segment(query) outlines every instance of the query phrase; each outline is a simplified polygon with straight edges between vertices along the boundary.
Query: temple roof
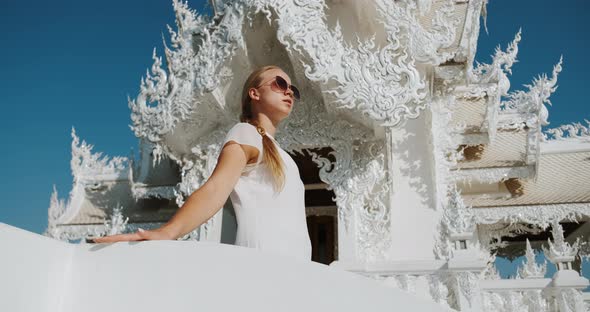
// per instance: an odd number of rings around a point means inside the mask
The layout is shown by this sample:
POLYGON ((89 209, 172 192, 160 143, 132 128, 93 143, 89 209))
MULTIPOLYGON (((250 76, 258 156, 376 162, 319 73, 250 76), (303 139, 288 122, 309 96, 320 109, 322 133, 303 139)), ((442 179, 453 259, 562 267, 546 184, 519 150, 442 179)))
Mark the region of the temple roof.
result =
POLYGON ((507 198, 491 198, 487 196, 466 198, 466 203, 475 207, 523 205, 536 205, 566 203, 590 203, 590 143, 568 142, 551 141, 542 144, 536 177, 518 179, 519 186, 521 195, 507 198))

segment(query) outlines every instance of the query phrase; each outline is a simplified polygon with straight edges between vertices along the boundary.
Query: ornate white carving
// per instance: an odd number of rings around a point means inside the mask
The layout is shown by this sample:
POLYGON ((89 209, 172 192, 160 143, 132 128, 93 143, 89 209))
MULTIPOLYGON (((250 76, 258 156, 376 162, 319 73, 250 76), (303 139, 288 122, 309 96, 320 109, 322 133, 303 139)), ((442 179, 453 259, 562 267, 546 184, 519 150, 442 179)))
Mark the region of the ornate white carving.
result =
MULTIPOLYGON (((423 107, 426 94, 426 86, 414 64, 414 57, 420 62, 438 64, 450 58, 452 54, 448 48, 455 40, 459 20, 454 11, 454 2, 449 0, 435 13, 429 27, 422 26, 418 19, 416 2, 407 0, 395 2, 380 0, 375 3, 388 35, 389 44, 382 48, 376 47, 374 40, 360 41, 354 46, 344 41, 339 27, 330 31, 325 21, 323 1, 292 1, 264 0, 231 2, 221 9, 220 5, 215 5, 217 16, 211 21, 189 9, 186 3, 175 0, 173 4, 177 16, 178 32, 171 30, 172 49, 166 48, 167 70, 162 69, 162 60, 154 54, 154 66, 142 81, 141 90, 137 98, 128 102, 132 111, 133 129, 138 137, 144 137, 155 143, 160 142, 163 135, 170 132, 179 120, 186 120, 199 105, 198 97, 217 88, 222 80, 230 76, 224 66, 234 54, 236 49, 244 46, 241 32, 244 12, 252 19, 252 13, 262 12, 270 18, 275 11, 277 17, 277 37, 290 53, 294 53, 303 59, 307 77, 314 81, 322 82, 324 90, 335 97, 328 104, 355 110, 387 125, 397 125, 404 117, 415 118, 423 107)), ((429 7, 421 3, 420 8, 429 7)))
POLYGON ((105 180, 127 179, 128 161, 127 157, 114 157, 110 159, 100 153, 92 153, 93 146, 88 144, 84 141, 80 142, 74 128, 72 128, 72 142, 71 146, 72 150, 71 168, 74 179, 74 183, 79 182, 90 182, 105 180))
POLYGON ((590 216, 590 203, 570 203, 566 204, 558 204, 538 205, 520 206, 500 207, 495 207, 473 208, 474 213, 477 224, 492 224, 500 222, 509 223, 526 223, 537 226, 541 228, 547 228, 553 220, 564 221, 576 221, 585 216, 590 216))
POLYGON ((450 234, 457 234, 472 233, 475 229, 475 219, 471 207, 467 207, 464 203, 460 193, 456 187, 452 187, 449 191, 449 201, 446 208, 443 212, 442 222, 446 225, 449 230, 450 234))
POLYGON ((571 312, 586 311, 584 301, 582 296, 582 292, 579 290, 569 288, 565 289, 559 291, 555 299, 558 311, 563 312, 571 312))
POLYGON ((387 276, 385 280, 387 284, 394 287, 405 291, 411 293, 415 293, 416 289, 415 288, 416 276, 407 274, 398 274, 400 275, 395 275, 387 276))
POLYGON ((544 141, 555 140, 559 140, 590 142, 590 120, 584 119, 587 125, 585 126, 578 122, 570 124, 563 125, 553 128, 548 129, 544 131, 544 141))
POLYGON ((445 307, 449 307, 448 302, 449 290, 446 284, 446 276, 442 275, 443 274, 437 275, 427 275, 427 278, 429 286, 429 292, 431 297, 433 301, 445 307))
POLYGON ((243 19, 243 8, 237 3, 224 6, 223 16, 218 16, 220 20, 208 20, 205 16, 197 15, 195 11, 190 9, 186 2, 174 0, 173 5, 176 13, 177 33, 169 28, 172 45, 172 50, 166 47, 167 71, 162 68, 162 58, 156 56, 155 49, 153 55, 154 63, 151 70, 141 82, 140 92, 135 100, 129 100, 133 124, 132 128, 136 136, 145 138, 157 144, 161 141, 163 136, 171 131, 179 121, 188 118, 199 105, 197 97, 204 93, 213 91, 223 79, 227 79, 229 74, 225 67, 234 54, 236 49, 243 46, 241 27, 243 19))
POLYGON ((528 311, 532 312, 535 311, 542 312, 549 311, 549 306, 547 300, 543 296, 541 290, 533 290, 524 292, 523 303, 528 307, 528 311))
MULTIPOLYGON (((360 197, 363 202, 359 212, 357 240, 359 249, 358 250, 359 257, 368 260, 384 259, 391 243, 390 232, 390 213, 388 196, 389 192, 388 184, 385 175, 383 154, 380 154, 377 159, 372 160, 367 166, 365 173, 357 176, 351 180, 351 184, 356 185, 347 196, 360 197)), ((342 196, 342 188, 339 188, 339 195, 342 196)))
MULTIPOLYGON (((562 69, 562 62, 563 58, 560 58, 559 62, 554 66, 551 79, 545 73, 534 79, 532 85, 525 85, 528 91, 517 90, 507 95, 508 100, 502 102, 501 107, 504 111, 523 114, 535 114, 540 120, 541 125, 548 125, 548 112, 545 105, 547 104, 551 105, 549 98, 555 91, 557 88, 557 78, 562 69)), ((534 125, 528 125, 529 127, 534 125)))
POLYGON ((493 259, 489 262, 484 270, 480 276, 481 276, 482 280, 497 280, 501 279, 500 273, 498 271, 496 267, 494 262, 495 260, 495 255, 491 255, 493 259))
MULTIPOLYGON (((389 126, 396 125, 405 118, 416 118, 423 107, 426 94, 426 85, 415 66, 407 46, 402 45, 401 37, 408 34, 407 30, 418 25, 407 25, 410 21, 399 16, 404 10, 415 8, 413 1, 400 1, 390 8, 390 3, 385 1, 375 1, 378 11, 383 15, 379 17, 386 26, 388 44, 382 48, 377 48, 373 38, 365 41, 358 40, 356 46, 344 42, 339 25, 333 30, 329 30, 325 21, 324 6, 323 1, 302 0, 294 1, 272 0, 249 1, 256 12, 262 12, 270 18, 272 14, 271 9, 277 14, 277 34, 279 41, 287 47, 289 52, 298 54, 303 60, 307 78, 313 81, 321 82, 325 92, 333 96, 332 100, 326 103, 340 109, 351 109, 389 126), (393 13, 385 9, 394 9, 393 13)), ((413 23, 416 18, 409 18, 413 23)), ((425 34, 422 32, 416 36, 425 34)))
POLYGON ((545 261, 543 265, 536 263, 535 258, 536 254, 532 248, 528 239, 526 241, 526 259, 522 266, 518 269, 518 276, 522 278, 543 278, 545 275, 547 267, 547 262, 545 261))
MULTIPOLYGON (((497 223, 493 224, 478 224, 479 234, 479 240, 483 247, 484 247, 491 252, 499 248, 507 248, 507 243, 501 240, 504 237, 515 237, 524 234, 532 234, 534 235, 543 232, 543 228, 529 224, 517 223, 497 223)), ((513 255, 515 258, 521 255, 522 250, 518 249, 518 254, 513 255)), ((477 209, 473 210, 477 212, 477 209)))
POLYGON ((417 7, 420 14, 421 15, 423 15, 429 12, 431 8, 432 4, 432 0, 417 0, 417 7))
POLYGON ((386 182, 384 164, 384 156, 381 151, 374 159, 369 161, 362 170, 358 163, 352 162, 353 168, 347 167, 340 163, 341 159, 346 164, 346 158, 342 159, 336 158, 336 162, 332 161, 313 152, 309 152, 313 160, 320 167, 320 178, 329 185, 328 188, 333 190, 336 196, 335 200, 338 206, 339 222, 350 231, 348 221, 354 212, 358 217, 357 226, 354 230, 356 234, 358 245, 357 255, 359 259, 363 259, 367 261, 372 261, 384 258, 390 244, 389 229, 389 207, 387 199, 389 189, 386 182), (337 163, 341 170, 334 168, 337 163))
POLYGON ((421 13, 427 12, 430 8, 429 1, 419 0, 417 4, 413 1, 402 1, 396 2, 380 0, 375 2, 377 9, 382 16, 385 27, 389 34, 393 34, 407 40, 408 54, 418 62, 434 65, 438 65, 447 61, 453 57, 455 51, 450 49, 452 45, 456 40, 457 32, 457 26, 460 21, 455 15, 454 0, 444 0, 442 6, 433 13, 432 24, 428 29, 421 25, 418 19, 421 13))
POLYGON ((496 311, 494 312, 502 311, 501 307, 504 305, 503 297, 499 293, 493 292, 482 292, 483 310, 486 311, 496 311))
MULTIPOLYGON (((85 237, 81 234, 71 233, 65 231, 69 228, 61 226, 76 216, 81 206, 87 190, 93 191, 104 188, 104 181, 128 180, 129 168, 128 159, 124 157, 117 157, 109 158, 99 153, 92 153, 93 146, 81 141, 77 135, 73 127, 71 132, 72 140, 71 147, 72 149, 71 170, 73 177, 73 185, 67 201, 59 199, 55 186, 52 194, 48 211, 48 226, 44 234, 45 235, 61 240, 73 240, 85 237)), ((90 229, 87 235, 98 235, 103 232, 98 232, 90 229)))
POLYGON ((59 199, 57 190, 54 184, 52 195, 51 193, 50 205, 48 209, 48 226, 44 233, 45 236, 56 238, 59 236, 59 231, 57 227, 58 222, 62 217, 66 213, 67 205, 63 199, 59 199))
POLYGON ((477 296, 479 296, 481 292, 479 285, 479 278, 477 273, 465 271, 466 272, 457 272, 451 273, 450 283, 450 287, 453 291, 450 297, 450 306, 455 309, 462 310, 469 310, 475 302, 477 296), (465 302, 461 299, 461 298, 465 298, 465 302))
POLYGON ((106 235, 113 235, 120 234, 125 232, 126 228, 129 218, 123 216, 122 211, 123 207, 119 206, 113 209, 110 220, 105 221, 104 225, 106 230, 106 235))
POLYGON ((521 39, 521 30, 519 30, 514 39, 507 47, 506 51, 502 51, 499 46, 496 48, 495 53, 492 57, 492 64, 486 64, 476 63, 476 65, 469 73, 470 82, 482 84, 493 83, 498 83, 498 91, 501 96, 507 95, 508 91, 510 88, 510 82, 506 74, 511 74, 511 67, 516 61, 518 50, 518 44, 521 39))
POLYGON ((483 306, 483 311, 506 312, 514 311, 541 312, 546 312, 550 311, 548 301, 543 295, 542 290, 515 291, 507 290, 502 290, 504 291, 490 292, 486 291, 482 292, 483 306))
POLYGON ((559 270, 569 268, 565 268, 557 264, 563 263, 572 262, 576 256, 578 251, 579 245, 579 236, 576 241, 572 246, 566 241, 563 235, 563 229, 561 225, 558 220, 553 220, 551 225, 552 229, 551 230, 554 242, 552 243, 550 239, 548 239, 549 248, 542 247, 545 255, 551 262, 557 265, 559 270))

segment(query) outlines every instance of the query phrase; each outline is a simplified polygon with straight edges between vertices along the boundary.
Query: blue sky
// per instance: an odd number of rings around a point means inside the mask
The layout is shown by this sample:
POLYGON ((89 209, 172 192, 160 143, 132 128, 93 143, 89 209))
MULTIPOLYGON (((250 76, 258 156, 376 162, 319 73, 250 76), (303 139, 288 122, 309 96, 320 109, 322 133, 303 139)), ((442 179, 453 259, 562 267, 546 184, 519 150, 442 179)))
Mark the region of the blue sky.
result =
MULTIPOLYGON (((152 63, 151 54, 155 46, 162 56, 162 33, 168 39, 166 25, 175 25, 171 0, 82 1, 66 0, 42 1, 0 0, 0 58, 3 62, 0 72, 0 102, 3 112, 0 116, 0 169, 2 173, 0 189, 0 221, 38 233, 44 232, 47 222, 47 210, 53 183, 57 187, 61 198, 66 198, 71 188, 70 158, 71 128, 75 127, 79 136, 95 146, 95 150, 111 156, 127 156, 137 145, 137 140, 129 129, 130 115, 126 98, 137 94, 141 78, 152 63)), ((549 108, 551 126, 590 119, 590 111, 585 95, 590 64, 584 59, 589 46, 587 33, 590 25, 590 3, 582 0, 557 2, 546 0, 491 0, 488 6, 488 35, 482 30, 480 37, 477 59, 488 63, 496 45, 506 46, 521 26, 523 38, 519 47, 519 62, 513 66, 512 89, 517 89, 542 73, 550 73, 560 56, 564 56, 563 70, 559 78, 559 88, 552 98, 554 106, 549 108)), ((192 8, 203 11, 206 1, 188 1, 192 8)))

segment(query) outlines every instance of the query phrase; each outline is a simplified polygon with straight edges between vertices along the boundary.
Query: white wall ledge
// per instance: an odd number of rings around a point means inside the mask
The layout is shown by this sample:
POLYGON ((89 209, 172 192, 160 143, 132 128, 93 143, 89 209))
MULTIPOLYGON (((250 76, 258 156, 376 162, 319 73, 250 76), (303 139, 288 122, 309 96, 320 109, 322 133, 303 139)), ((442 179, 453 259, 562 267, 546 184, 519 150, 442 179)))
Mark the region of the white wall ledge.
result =
POLYGON ((2 253, 0 288, 0 311, 42 312, 47 311, 83 311, 87 312, 122 311, 299 311, 360 311, 370 307, 370 311, 389 311, 396 309, 407 311, 448 311, 438 304, 381 284, 360 275, 309 261, 300 261, 239 246, 189 241, 154 241, 107 244, 86 244, 74 245, 61 242, 0 223, 0 249, 2 253))

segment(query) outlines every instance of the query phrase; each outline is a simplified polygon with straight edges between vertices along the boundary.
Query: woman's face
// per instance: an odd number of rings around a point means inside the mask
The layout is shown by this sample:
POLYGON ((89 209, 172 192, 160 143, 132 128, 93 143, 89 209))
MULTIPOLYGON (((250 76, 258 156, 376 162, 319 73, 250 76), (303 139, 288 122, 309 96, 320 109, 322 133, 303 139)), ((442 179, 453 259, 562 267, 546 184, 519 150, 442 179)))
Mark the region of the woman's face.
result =
POLYGON ((287 117, 291 111, 295 100, 293 97, 293 93, 289 88, 285 91, 281 91, 277 88, 273 86, 276 77, 279 76, 286 80, 289 85, 292 83, 288 75, 279 69, 272 69, 260 74, 261 81, 258 88, 252 88, 249 90, 249 94, 252 100, 252 107, 253 113, 264 113, 271 119, 279 121, 287 117))

